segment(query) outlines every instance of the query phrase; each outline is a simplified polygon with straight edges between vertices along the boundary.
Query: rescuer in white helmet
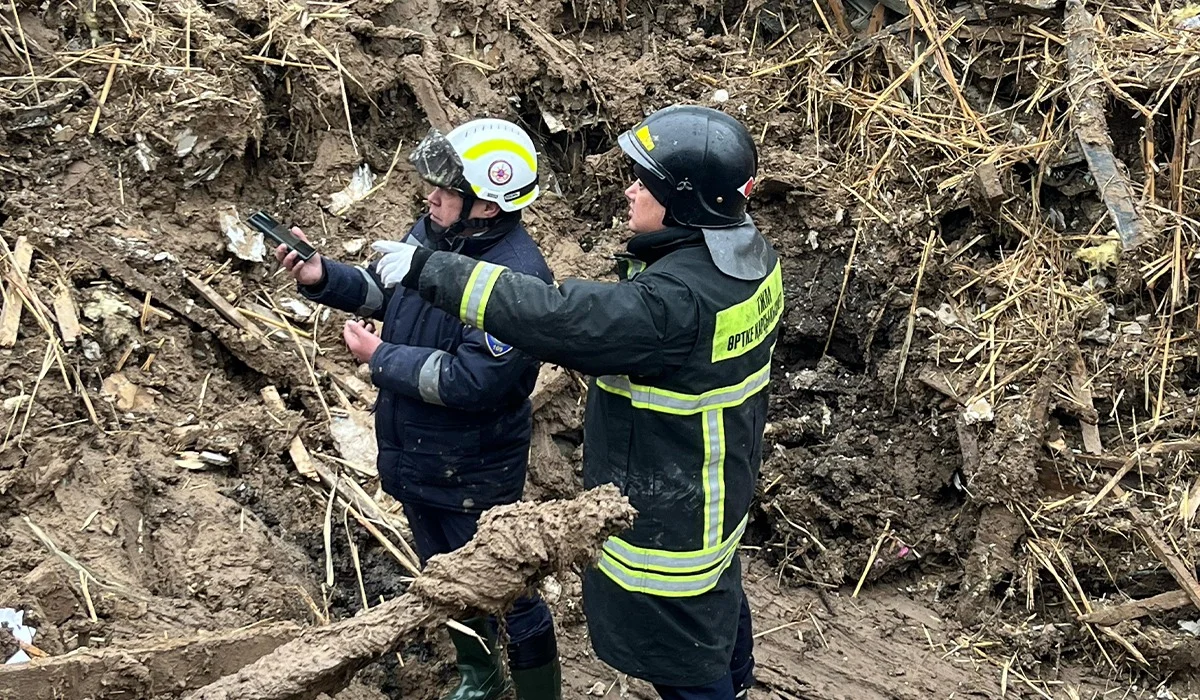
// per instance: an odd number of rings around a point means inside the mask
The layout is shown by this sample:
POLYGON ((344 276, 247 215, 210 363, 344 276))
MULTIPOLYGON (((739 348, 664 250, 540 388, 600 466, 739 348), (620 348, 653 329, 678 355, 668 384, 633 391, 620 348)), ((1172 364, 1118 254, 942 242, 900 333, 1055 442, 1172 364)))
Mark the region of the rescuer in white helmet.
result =
MULTIPOLYGON (((373 383, 380 389, 375 415, 379 447, 378 468, 384 490, 403 504, 421 559, 460 548, 474 536, 480 514, 488 508, 517 501, 522 495, 530 446, 532 393, 540 366, 533 357, 422 300, 416 292, 383 285, 377 264, 357 268, 315 255, 305 262, 282 245, 275 254, 299 284, 300 292, 309 299, 382 323, 378 336, 366 322, 348 321, 343 336, 353 356, 370 366, 373 383)), ((552 276, 538 248, 521 223, 521 211, 539 197, 537 154, 532 140, 519 126, 500 119, 479 119, 465 123, 444 136, 434 128, 409 157, 420 177, 432 187, 426 197, 429 208, 398 245, 415 245, 436 251, 450 251, 552 281, 552 276)), ((543 600, 534 592, 518 600, 506 618, 509 681, 502 668, 495 620, 482 618, 463 621, 487 642, 457 631, 450 631, 456 650, 461 683, 446 700, 496 700, 513 685, 520 700, 558 700, 561 696, 561 677, 552 617, 543 600)))

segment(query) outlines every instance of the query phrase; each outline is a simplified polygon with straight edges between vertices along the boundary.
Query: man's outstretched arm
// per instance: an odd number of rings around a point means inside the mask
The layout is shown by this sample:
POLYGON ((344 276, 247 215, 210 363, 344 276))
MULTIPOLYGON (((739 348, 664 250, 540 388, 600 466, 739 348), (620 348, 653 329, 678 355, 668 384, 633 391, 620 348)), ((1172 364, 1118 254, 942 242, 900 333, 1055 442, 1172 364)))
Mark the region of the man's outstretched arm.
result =
POLYGON ((686 285, 672 275, 649 271, 628 282, 614 283, 568 280, 557 286, 503 267, 456 254, 417 249, 402 284, 419 291, 422 297, 468 323, 538 358, 592 375, 625 374, 645 377, 659 375, 681 365, 696 343, 698 313, 695 299, 686 285))

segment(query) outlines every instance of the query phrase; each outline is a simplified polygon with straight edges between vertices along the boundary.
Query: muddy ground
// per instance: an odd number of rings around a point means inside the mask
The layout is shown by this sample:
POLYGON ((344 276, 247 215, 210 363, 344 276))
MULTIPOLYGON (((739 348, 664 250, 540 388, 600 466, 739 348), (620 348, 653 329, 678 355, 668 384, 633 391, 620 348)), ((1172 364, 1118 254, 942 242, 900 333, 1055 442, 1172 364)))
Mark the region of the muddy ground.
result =
MULTIPOLYGON (((878 11, 883 31, 840 32, 827 4, 798 8, 782 3, 428 2, 374 0, 300 5, 273 0, 76 3, 22 1, 1 11, 7 44, 0 53, 0 236, 11 251, 23 236, 33 249, 24 313, 12 348, 0 349, 3 445, 0 449, 0 606, 24 609, 48 655, 282 619, 322 625, 404 592, 409 579, 394 557, 297 469, 288 449, 298 435, 318 464, 350 472, 388 510, 365 455, 329 429, 370 407, 351 387, 361 375, 339 339, 343 315, 304 307, 274 263, 254 261, 253 245, 233 250, 224 222, 262 208, 304 227, 322 252, 349 262, 366 261, 373 239, 399 236, 422 210, 422 188, 402 158, 428 127, 483 114, 518 120, 535 136, 543 156, 544 195, 525 220, 558 276, 605 277, 622 240, 624 170, 614 137, 650 110, 683 100, 715 105, 743 118, 759 141, 762 164, 751 212, 783 257, 787 305, 774 367, 767 456, 744 550, 760 645, 762 698, 1039 697, 1189 697, 1200 643, 1177 625, 1200 615, 1188 606, 1114 627, 1142 659, 1101 629, 1077 623, 1078 606, 1146 597, 1178 588, 1114 500, 1083 508, 1131 453, 1194 436, 1195 362, 1189 259, 1197 192, 1182 185, 1199 172, 1200 102, 1192 77, 1171 82, 1148 143, 1124 101, 1108 106, 1117 152, 1138 188, 1178 199, 1177 219, 1155 219, 1169 235, 1116 263, 1093 264, 1074 251, 1105 246, 1106 213, 1069 129, 1061 44, 1038 38, 1042 60, 1029 64, 1024 40, 1062 33, 1061 8, 973 18, 953 50, 972 61, 964 96, 988 122, 978 136, 931 64, 906 83, 903 71, 927 46, 893 10, 878 11), (250 333, 231 324, 186 276, 254 315, 250 333), (365 162, 380 187, 347 207, 336 200, 365 162), (1083 424, 1096 424, 1108 461, 1083 461, 1083 424), (71 298, 83 328, 73 341, 62 331, 57 298, 71 298), (1084 406, 1067 365, 1078 347, 1092 394, 1084 406), (999 198, 989 198, 978 171, 997 153, 999 198), (867 106, 893 84, 904 96, 872 121, 867 106), (284 411, 263 400, 264 387, 278 387, 284 411), (1013 35, 997 43, 984 34, 1007 22, 1013 35)), ((579 483, 583 379, 547 369, 526 497, 573 495, 579 483)), ((1189 446, 1141 461, 1124 481, 1194 572, 1195 510, 1200 484, 1189 446)), ((435 698, 454 676, 446 635, 437 631, 367 669, 345 697, 435 698)), ((650 697, 590 656, 575 575, 543 583, 561 629, 568 697, 650 697)), ((920 4, 943 30, 965 9, 920 4)), ((1162 11, 1133 9, 1134 20, 1173 32, 1162 11)), ((1176 45, 1121 47, 1170 56, 1176 45)), ((1109 12, 1113 32, 1138 26, 1109 12)))

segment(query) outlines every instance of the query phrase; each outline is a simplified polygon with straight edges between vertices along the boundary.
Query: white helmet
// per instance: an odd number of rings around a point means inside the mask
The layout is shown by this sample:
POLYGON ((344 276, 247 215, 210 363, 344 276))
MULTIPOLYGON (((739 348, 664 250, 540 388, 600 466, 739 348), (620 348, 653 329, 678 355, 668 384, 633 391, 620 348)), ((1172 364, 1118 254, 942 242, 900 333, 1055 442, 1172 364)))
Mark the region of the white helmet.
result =
POLYGON ((524 130, 515 124, 501 119, 487 118, 470 121, 443 135, 433 127, 408 158, 421 177, 432 184, 459 192, 465 196, 494 202, 505 212, 515 212, 531 204, 540 194, 538 179, 536 150, 532 140, 524 130))

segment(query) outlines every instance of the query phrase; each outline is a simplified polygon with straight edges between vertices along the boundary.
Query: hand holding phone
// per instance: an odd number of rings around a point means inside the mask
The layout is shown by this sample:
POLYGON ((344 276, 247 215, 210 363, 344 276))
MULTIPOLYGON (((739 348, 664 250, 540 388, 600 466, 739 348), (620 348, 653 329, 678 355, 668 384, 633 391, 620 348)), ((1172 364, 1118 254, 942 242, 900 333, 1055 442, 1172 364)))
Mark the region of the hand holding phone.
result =
POLYGON ((309 243, 303 231, 295 226, 290 229, 281 225, 264 212, 257 212, 248 219, 249 223, 271 240, 278 244, 275 250, 276 259, 282 264, 301 285, 313 285, 320 282, 324 275, 322 258, 309 243))

